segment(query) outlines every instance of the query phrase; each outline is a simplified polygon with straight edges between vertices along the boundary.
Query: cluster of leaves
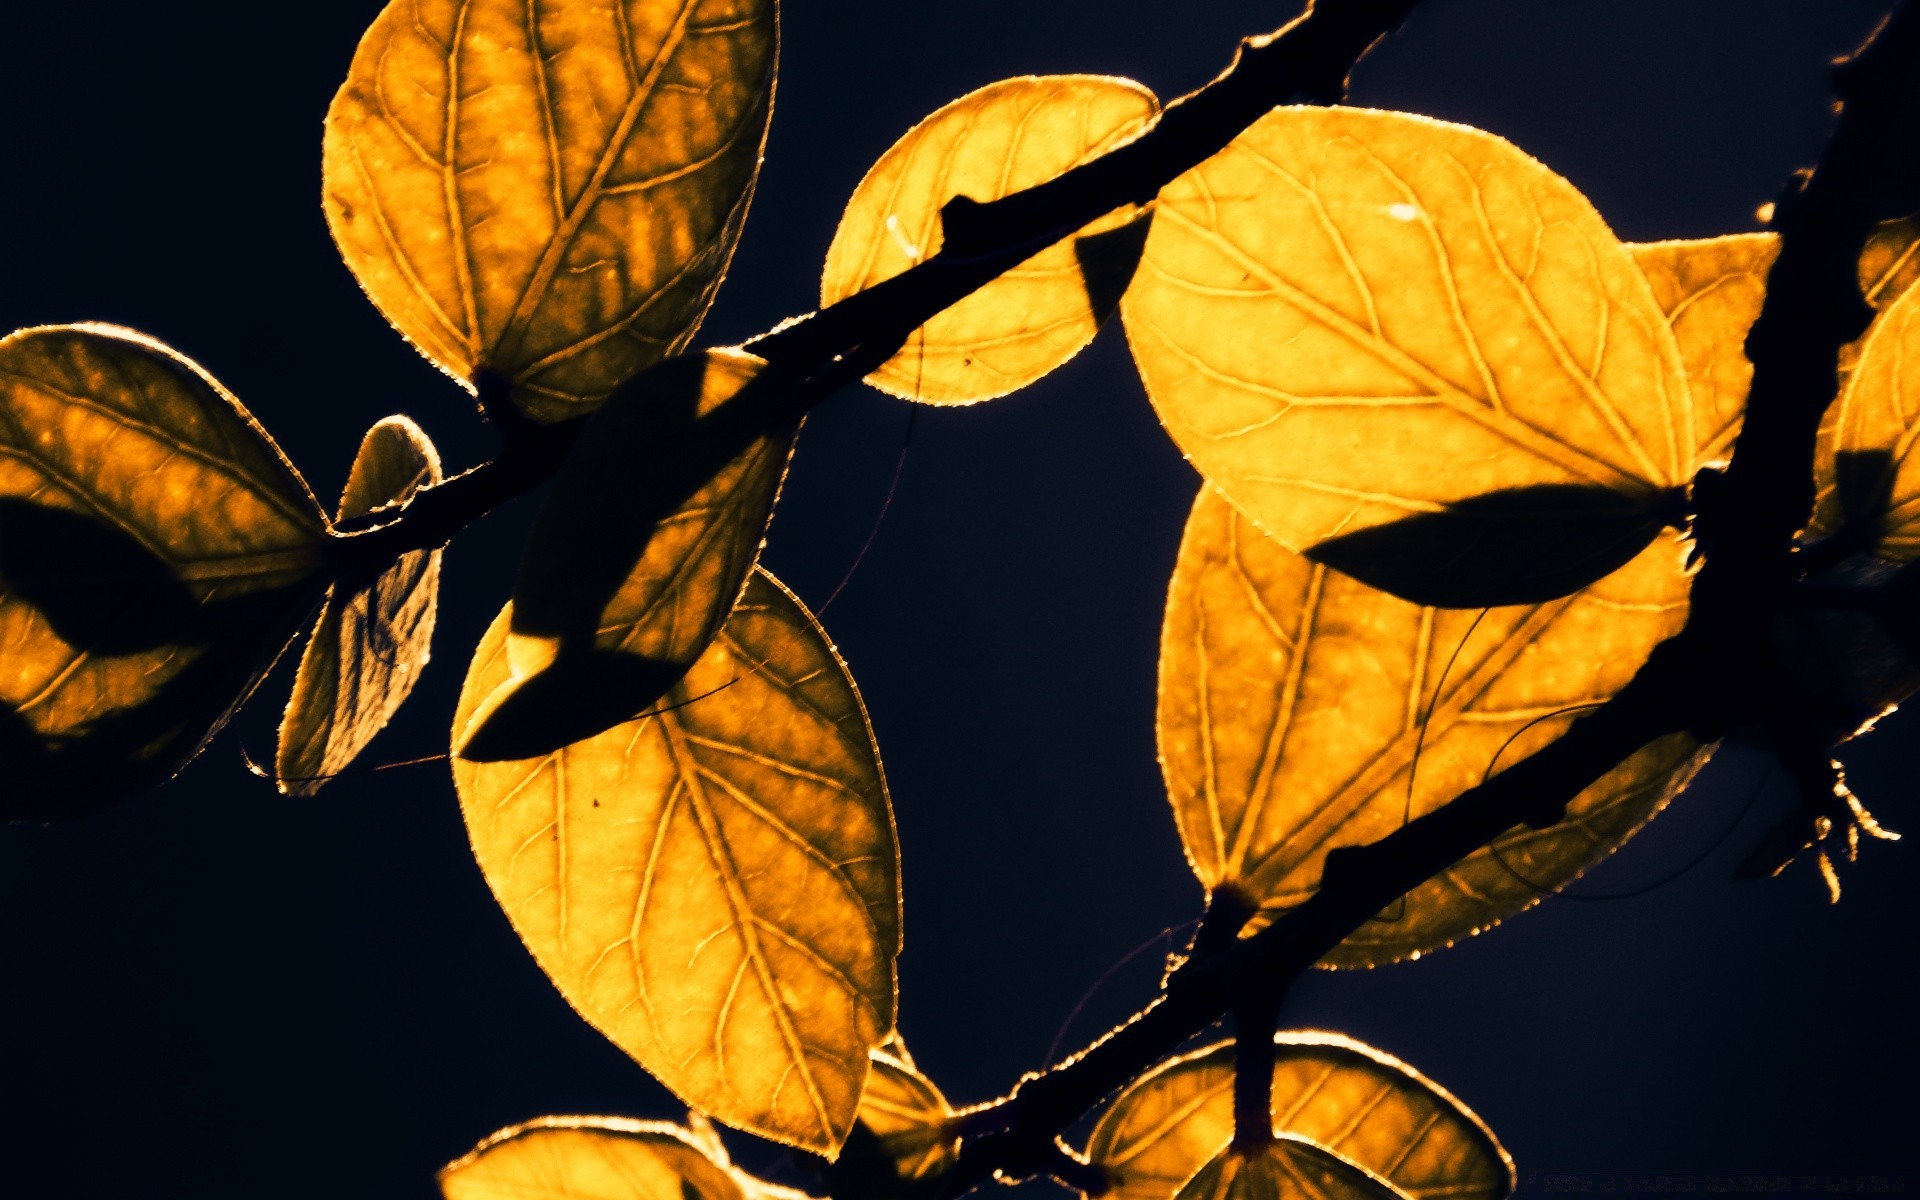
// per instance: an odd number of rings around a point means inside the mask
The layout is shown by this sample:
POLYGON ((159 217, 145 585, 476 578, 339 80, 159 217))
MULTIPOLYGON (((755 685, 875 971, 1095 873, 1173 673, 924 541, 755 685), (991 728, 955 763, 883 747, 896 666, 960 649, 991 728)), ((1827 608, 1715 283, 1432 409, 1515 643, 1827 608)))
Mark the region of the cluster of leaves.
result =
MULTIPOLYGON (((506 438, 503 460, 553 454, 558 468, 507 604, 472 655, 451 732, 455 783, 480 870, 530 952, 576 1010, 700 1113, 783 1143, 877 1165, 895 1187, 937 1189, 954 1164, 961 1120, 894 1037, 900 860, 880 757, 854 680, 812 613, 756 560, 805 411, 829 388, 821 376, 735 348, 688 349, 738 242, 772 108, 778 20, 772 0, 554 0, 531 23, 513 6, 394 0, 368 31, 326 121, 324 209, 340 251, 374 303, 423 354, 479 396, 506 438)), ((1203 478, 1170 586, 1160 664, 1159 743, 1170 800, 1194 872, 1264 922, 1314 893, 1330 849, 1371 843, 1558 736, 1574 714, 1612 697, 1688 615, 1690 482, 1728 453, 1751 376, 1741 346, 1778 244, 1768 234, 1628 247, 1568 183, 1496 136, 1401 113, 1283 107, 1158 194, 1056 238, 924 325, 868 379, 913 402, 962 405, 1007 394, 1062 366, 1116 310, 1160 419, 1203 478)), ((403 416, 370 429, 331 522, 262 428, 200 367, 138 333, 85 325, 22 330, 0 342, 0 733, 11 818, 57 818, 148 788, 180 769, 246 697, 318 604, 279 737, 280 787, 310 793, 349 764, 398 709, 429 659, 443 528, 409 536, 445 483, 432 443, 403 416)), ((1082 1154, 1131 1200, 1293 1194, 1503 1197, 1513 1186, 1508 1157, 1470 1111, 1403 1063, 1337 1037, 1282 1033, 1273 1048, 1272 1130, 1234 1138, 1232 1049, 1213 1046, 1160 1066, 1110 1102, 1082 1154)), ((1783 621, 1775 636, 1807 686, 1857 726, 1920 684, 1902 605, 1920 536, 1904 358, 1920 330, 1913 225, 1885 227, 1861 264, 1865 293, 1884 313, 1857 349, 1823 434, 1815 538, 1837 549, 1821 586, 1846 598, 1783 621)), ((1159 102, 1127 79, 1063 76, 1002 80, 931 114, 882 157, 852 195, 824 266, 822 305, 856 295, 930 258, 957 214, 1057 176, 1153 128, 1159 102)), ((1513 832, 1425 883, 1337 947, 1326 966, 1369 966, 1426 953, 1508 917, 1610 853, 1681 787, 1711 749, 1678 733, 1646 747, 1583 792, 1558 825, 1513 832)), ((502 1132, 443 1173, 447 1195, 752 1196, 779 1190, 732 1167, 711 1128, 558 1117, 502 1132)))

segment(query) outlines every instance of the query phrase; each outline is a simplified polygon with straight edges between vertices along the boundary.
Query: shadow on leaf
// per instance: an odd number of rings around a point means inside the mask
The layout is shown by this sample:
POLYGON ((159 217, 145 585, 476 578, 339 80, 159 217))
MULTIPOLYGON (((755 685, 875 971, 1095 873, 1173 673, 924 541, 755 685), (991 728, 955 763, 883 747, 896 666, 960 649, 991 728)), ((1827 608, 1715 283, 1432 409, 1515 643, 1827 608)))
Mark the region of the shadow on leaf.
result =
POLYGON ((16 497, 0 497, 0 589, 32 605, 59 637, 78 650, 94 654, 119 655, 154 649, 187 637, 196 615, 196 599, 165 561, 123 530, 73 510, 42 505, 16 497))
POLYGON ((455 752, 474 762, 514 761, 545 756, 636 718, 663 696, 684 676, 687 664, 662 662, 633 655, 589 652, 563 656, 541 671, 507 686, 475 718, 455 752))
POLYGON ((1436 513, 1423 513, 1326 540, 1308 549, 1305 556, 1374 587, 1417 604, 1443 608, 1472 608, 1539 603, 1576 592, 1627 563, 1644 549, 1677 513, 1677 495, 1630 496, 1595 486, 1554 484, 1502 490, 1455 503, 1436 513))
POLYGON ((1076 238, 1073 243, 1074 253, 1095 323, 1104 322, 1117 308, 1138 267, 1153 218, 1153 210, 1149 208, 1134 219, 1114 228, 1076 238))

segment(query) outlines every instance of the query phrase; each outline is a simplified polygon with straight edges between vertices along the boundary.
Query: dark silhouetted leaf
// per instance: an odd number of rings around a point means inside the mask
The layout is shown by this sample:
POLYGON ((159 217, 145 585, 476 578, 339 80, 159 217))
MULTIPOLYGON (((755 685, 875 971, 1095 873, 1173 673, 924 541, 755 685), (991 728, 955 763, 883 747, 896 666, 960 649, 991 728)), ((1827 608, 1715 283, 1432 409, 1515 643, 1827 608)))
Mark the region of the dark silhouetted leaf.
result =
POLYGON ((1680 511, 1679 496, 1670 497, 1665 514, 1654 502, 1660 498, 1583 485, 1543 484, 1469 498, 1438 510, 1364 528, 1317 544, 1306 551, 1307 557, 1415 604, 1445 608, 1471 608, 1539 602, 1570 594, 1613 572, 1641 552, 1680 511))
MULTIPOLYGON (((1275 1132, 1315 1142, 1382 1178, 1416 1200, 1504 1200, 1514 1189, 1513 1162, 1483 1121, 1447 1091, 1395 1057, 1334 1033, 1278 1033, 1272 1099, 1275 1132)), ((1233 1133, 1234 1046, 1229 1041, 1182 1055, 1141 1076, 1104 1110, 1087 1145, 1089 1157, 1109 1174, 1112 1200, 1164 1200, 1227 1147, 1233 1133)))
POLYGON ((551 751, 630 719, 660 699, 707 647, 748 580, 786 469, 802 408, 796 382, 750 355, 724 350, 668 360, 623 387, 589 419, 533 528, 516 582, 507 657, 527 696, 496 708, 462 751, 475 758, 526 757, 551 751))
MULTIPOLYGON (((281 792, 309 796, 350 763, 402 705, 428 663, 437 607, 441 550, 409 552, 370 579, 336 580, 304 650, 279 733, 276 775, 281 792)), ((387 508, 402 509, 415 493, 442 480, 438 453, 419 426, 403 416, 392 416, 374 425, 365 436, 349 475, 338 514, 343 521, 387 508)))
POLYGON ((775 0, 548 0, 536 10, 516 0, 392 0, 368 29, 326 118, 323 191, 328 224, 347 264, 383 314, 432 361, 462 381, 487 368, 510 378, 514 402, 539 421, 578 416, 631 375, 682 347, 699 324, 734 251, 757 173, 773 92, 777 27, 775 0))
MULTIPOLYGON (((895 1012, 894 960, 899 948, 898 855, 891 810, 866 715, 846 668, 805 608, 771 577, 759 571, 713 643, 653 712, 547 755, 487 764, 456 754, 453 771, 473 848, 491 889, 536 960, 575 1009, 689 1104, 737 1127, 832 1157, 851 1131, 870 1069, 869 1052, 888 1039, 895 1012)), ((491 706, 514 694, 504 611, 477 648, 455 717, 455 740, 491 706)))
POLYGON ((289 463, 236 400, 193 363, 140 334, 103 325, 25 329, 0 341, 0 644, 7 648, 0 684, 0 817, 44 821, 83 812, 163 781, 189 759, 253 687, 318 598, 324 577, 324 518, 289 463))
MULTIPOLYGON (((1045 181, 1139 133, 1159 111, 1153 94, 1134 81, 1104 76, 1066 75, 1006 79, 976 90, 927 116, 880 157, 851 196, 826 258, 821 303, 830 304, 901 273, 941 250, 945 234, 941 209, 957 196, 984 203, 1045 181)), ((1131 275, 1145 232, 1144 216, 1132 208, 1118 210, 1029 258, 928 321, 867 381, 893 395, 932 403, 961 404, 998 397, 1025 386, 1067 361, 1091 340, 1131 275)))

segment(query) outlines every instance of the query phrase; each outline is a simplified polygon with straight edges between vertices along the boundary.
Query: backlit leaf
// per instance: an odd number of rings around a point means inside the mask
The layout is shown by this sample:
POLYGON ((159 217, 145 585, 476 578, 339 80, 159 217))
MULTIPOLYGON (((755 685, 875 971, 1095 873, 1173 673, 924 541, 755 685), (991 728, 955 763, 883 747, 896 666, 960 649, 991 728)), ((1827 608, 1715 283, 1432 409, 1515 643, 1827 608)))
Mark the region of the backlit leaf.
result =
POLYGON ((674 685, 713 638, 748 580, 790 457, 799 418, 795 382, 751 355, 722 349, 667 361, 624 386, 589 418, 533 528, 516 582, 507 652, 516 679, 550 675, 534 687, 551 701, 499 708, 461 749, 474 758, 527 757, 591 736, 644 710, 674 685))
POLYGON ((106 325, 24 329, 0 341, 0 776, 0 817, 45 820, 82 812, 160 782, 184 765, 250 690, 321 595, 326 521, 299 476, 238 401, 195 364, 148 337, 106 325))
POLYGON ((897 1180, 909 1182, 933 1178, 950 1170, 957 1159, 958 1143, 952 1123, 956 1115, 939 1088, 909 1061, 882 1050, 872 1052, 873 1068, 860 1102, 858 1120, 890 1162, 897 1180))
POLYGON ((1629 250, 1646 275, 1680 349, 1692 402, 1696 465, 1727 459, 1740 426, 1752 373, 1743 342, 1764 301, 1767 274, 1779 250, 1778 235, 1766 233, 1629 245, 1629 250))
MULTIPOLYGON (((1160 662, 1159 745, 1164 774, 1189 860, 1207 888, 1233 884, 1268 911, 1290 908, 1315 891, 1328 849, 1374 842, 1557 737, 1584 707, 1604 701, 1628 681, 1658 642, 1678 631, 1685 618, 1689 582, 1676 536, 1665 534, 1625 567, 1581 592, 1541 604, 1471 611, 1425 608, 1399 600, 1285 550, 1209 489, 1195 501, 1170 589, 1160 662)), ((1372 919, 1322 962, 1332 966, 1371 965, 1437 949, 1521 910, 1599 861, 1651 815, 1689 775, 1698 747, 1678 735, 1645 749, 1580 794, 1560 825, 1512 832, 1412 891, 1406 901, 1372 919)))
MULTIPOLYGON (((1515 1187, 1511 1158, 1479 1118, 1444 1089, 1394 1057, 1336 1034, 1310 1032, 1276 1034, 1273 1105, 1275 1131, 1317 1143, 1379 1176, 1416 1200, 1503 1200, 1515 1187)), ((1203 1165, 1226 1148, 1233 1134, 1233 1045, 1230 1041, 1180 1056, 1141 1076, 1103 1112, 1092 1134, 1087 1154, 1110 1175, 1113 1200, 1166 1200, 1203 1165)))
POLYGON ((515 0, 392 0, 367 31, 326 119, 323 192, 328 223, 345 260, 382 313, 433 362, 462 381, 487 368, 511 379, 515 403, 538 421, 578 416, 626 378, 685 345, 704 314, 735 247, 755 179, 771 106, 776 42, 776 0, 550 0, 537 6, 515 0))
MULTIPOLYGON (((831 1156, 849 1133, 869 1070, 869 1052, 891 1033, 894 1014, 894 961, 899 945, 897 846, 876 748, 852 679, 817 624, 789 591, 760 571, 714 642, 654 711, 573 746, 529 760, 481 763, 455 756, 454 773, 474 850, 491 889, 535 958, 574 1008, 688 1103, 734 1126, 831 1156)), ((506 647, 509 614, 502 612, 475 653, 455 717, 455 738, 511 689, 506 647)))
POLYGON ((438 1173, 445 1200, 743 1200, 743 1191, 723 1160, 716 1161, 690 1132, 672 1124, 605 1117, 547 1117, 499 1131, 438 1173))
MULTIPOLYGON (((310 795, 351 762, 403 704, 428 662, 437 606, 441 550, 409 552, 372 577, 336 580, 305 647, 279 733, 276 772, 279 789, 289 795, 310 795)), ((366 515, 384 508, 401 508, 422 488, 438 483, 443 477, 438 452, 422 430, 406 416, 391 416, 375 424, 366 434, 350 471, 338 513, 342 520, 366 515)))
POLYGON ((1860 347, 1859 356, 1837 400, 1827 409, 1815 464, 1818 499, 1812 532, 1823 535, 1838 532, 1843 526, 1857 528, 1874 558, 1901 563, 1920 558, 1920 461, 1912 453, 1920 423, 1920 393, 1908 367, 1920 350, 1920 294, 1910 289, 1876 319, 1860 347))
MULTIPOLYGON (((902 272, 938 252, 943 242, 942 206, 958 195, 983 203, 1043 182, 1137 134, 1159 111, 1154 95, 1133 81, 1105 76, 1067 75, 1014 78, 993 83, 946 105, 915 126, 879 159, 854 191, 829 250, 822 282, 822 304, 831 304, 902 272)), ((1119 210, 1028 259, 929 321, 867 381, 892 395, 938 403, 966 403, 997 397, 1029 384, 1068 360, 1092 339, 1100 321, 1110 314, 1136 262, 1145 218, 1133 210, 1119 210)))
POLYGON ((1405 1194, 1366 1170, 1307 1140, 1281 1136, 1254 1153, 1244 1155, 1229 1148, 1208 1162, 1175 1193, 1177 1200, 1400 1200, 1405 1194))
MULTIPOLYGON (((1199 470, 1248 516, 1297 552, 1387 522, 1442 512, 1474 496, 1544 486, 1608 489, 1658 516, 1693 472, 1696 445, 1680 354, 1643 274, 1583 196, 1539 163, 1488 133, 1405 114, 1341 108, 1285 108, 1266 115, 1222 151, 1162 190, 1138 273, 1121 303, 1129 341, 1151 400, 1171 435, 1199 470)), ((1564 574, 1565 565, 1543 556, 1542 569, 1564 574)))
POLYGON ((1909 216, 1880 223, 1864 245, 1859 265, 1859 279, 1864 297, 1873 308, 1883 312, 1902 296, 1920 276, 1920 216, 1909 216))

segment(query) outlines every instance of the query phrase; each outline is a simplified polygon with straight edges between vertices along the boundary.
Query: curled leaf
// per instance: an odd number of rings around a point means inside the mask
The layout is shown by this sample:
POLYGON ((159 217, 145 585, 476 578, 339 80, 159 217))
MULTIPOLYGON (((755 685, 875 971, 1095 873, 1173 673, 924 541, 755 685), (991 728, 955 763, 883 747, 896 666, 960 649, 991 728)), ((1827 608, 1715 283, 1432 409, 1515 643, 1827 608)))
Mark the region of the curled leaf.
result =
POLYGON ((723 1157, 717 1158, 688 1131, 672 1124, 607 1117, 547 1117, 501 1130, 439 1172, 439 1183, 446 1200, 744 1200, 744 1192, 723 1157))
POLYGON ((1652 519, 1692 474, 1697 443, 1679 351, 1643 274, 1582 195, 1535 160, 1488 133, 1405 114, 1342 108, 1283 108, 1264 116, 1219 153, 1162 189, 1140 267, 1121 308, 1134 358, 1161 421, 1195 466, 1245 514, 1296 552, 1391 521, 1446 511, 1475 496, 1545 486, 1608 489, 1652 519))
POLYGON ((143 335, 106 325, 22 329, 0 341, 0 645, 7 648, 0 680, 0 772, 7 778, 0 813, 5 819, 45 820, 75 815, 159 783, 190 759, 255 685, 320 596, 325 570, 325 520, 297 473, 240 403, 194 363, 143 335))
POLYGON ((1251 1154, 1228 1148, 1209 1161, 1175 1193, 1176 1200, 1404 1200, 1405 1194, 1372 1173, 1305 1139, 1280 1135, 1251 1154))
MULTIPOLYGON (((1209 889, 1231 883, 1269 912, 1292 907, 1315 891, 1328 849, 1374 842, 1557 737, 1575 717, 1623 687, 1658 642, 1677 632, 1685 619, 1689 583, 1677 538, 1665 533, 1624 567, 1580 592, 1541 604, 1462 611, 1424 607, 1397 599, 1287 551, 1207 489, 1193 506, 1170 588, 1161 652, 1158 733, 1163 771, 1189 861, 1209 889)), ((1515 831, 1455 864, 1364 925, 1322 962, 1331 966, 1373 965, 1436 949, 1518 912, 1598 862, 1662 806, 1704 756, 1690 739, 1677 735, 1647 747, 1581 793, 1560 823, 1544 829, 1515 831)))
MULTIPOLYGON (((310 795, 353 761, 405 701, 428 662, 437 606, 441 549, 409 552, 371 577, 336 580, 307 642, 279 732, 276 771, 278 788, 287 795, 310 795)), ((375 424, 366 434, 351 468, 338 513, 341 520, 368 515, 382 508, 403 508, 415 493, 442 480, 439 454, 424 432, 406 416, 391 416, 375 424)))
MULTIPOLYGON (((1479 1117, 1440 1086, 1396 1058, 1343 1036, 1316 1031, 1277 1034, 1272 1098, 1275 1132, 1316 1143, 1378 1176, 1416 1200, 1504 1200, 1515 1187, 1511 1158, 1479 1117)), ((1233 1136, 1233 1046, 1229 1041, 1188 1053, 1158 1066, 1132 1083, 1101 1115, 1088 1144, 1088 1156, 1109 1175, 1114 1200, 1163 1200, 1226 1147, 1233 1136)))
MULTIPOLYGON (((898 858, 891 809, 866 715, 846 668, 804 606, 771 577, 759 571, 714 642, 655 710, 558 751, 520 761, 478 762, 456 754, 453 771, 474 852, 491 889, 538 963, 576 1010, 692 1106, 739 1128, 832 1156, 851 1130, 869 1069, 869 1052, 891 1033, 895 1011, 894 960, 899 948, 898 858)), ((455 718, 455 740, 511 687, 506 645, 510 615, 503 611, 476 650, 455 718)))
POLYGON ((772 100, 777 32, 775 0, 549 0, 536 8, 507 0, 391 0, 365 34, 326 118, 323 197, 329 226, 347 264, 383 314, 434 363, 466 382, 485 368, 509 379, 515 404, 538 421, 579 416, 629 376, 684 346, 702 318, 735 248, 758 170, 772 100))
POLYGON ((1696 465, 1727 459, 1741 424, 1753 369, 1745 353, 1745 338, 1763 303, 1767 277, 1780 246, 1777 235, 1766 233, 1629 245, 1628 249, 1644 272, 1680 349, 1691 399, 1696 465))
POLYGON ((672 687, 709 644, 748 581, 790 457, 799 420, 796 382, 749 354, 720 350, 668 360, 618 390, 590 419, 566 461, 530 535, 516 582, 507 652, 516 680, 547 676, 529 685, 542 701, 498 707, 462 748, 470 757, 528 757, 589 737, 646 709, 672 687))
MULTIPOLYGON (((828 252, 822 283, 822 304, 831 304, 909 269, 939 251, 944 239, 942 207, 958 196, 981 204, 1045 181, 1135 135, 1158 114, 1153 94, 1134 81, 1104 76, 1064 75, 1014 78, 987 85, 941 108, 910 130, 878 160, 853 193, 828 252)), ((969 403, 1003 395, 1037 380, 1078 353, 1113 309, 1138 259, 1147 217, 1123 208, 1046 248, 928 321, 868 382, 892 395, 935 403, 969 403)))
POLYGON ((873 1068, 860 1102, 858 1121, 862 1132, 872 1138, 872 1148, 887 1165, 895 1185, 933 1180, 945 1175, 956 1163, 959 1144, 953 1123, 956 1114, 938 1087, 907 1059, 878 1049, 872 1052, 873 1068))

